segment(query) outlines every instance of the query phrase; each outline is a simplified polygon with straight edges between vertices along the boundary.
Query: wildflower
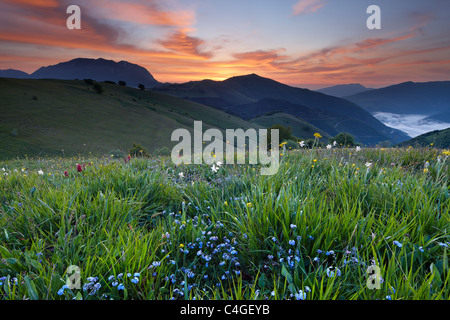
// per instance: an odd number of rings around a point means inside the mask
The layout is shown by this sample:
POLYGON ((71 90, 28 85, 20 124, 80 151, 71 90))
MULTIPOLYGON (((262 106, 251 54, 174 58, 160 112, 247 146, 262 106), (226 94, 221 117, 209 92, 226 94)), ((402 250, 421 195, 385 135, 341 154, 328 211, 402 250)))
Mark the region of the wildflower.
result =
POLYGON ((252 207, 252 203, 250 202, 251 203, 247 203, 246 206, 250 208, 252 207))
POLYGON ((40 169, 38 172, 39 175, 43 175, 45 173, 40 169))
POLYGON ((341 271, 337 268, 332 267, 328 267, 326 271, 328 277, 334 277, 335 275, 340 276, 341 276, 341 271))
POLYGON ((77 163, 76 166, 78 172, 82 172, 82 166, 81 165, 77 163))
POLYGON ((213 166, 211 168, 213 172, 217 172, 219 169, 219 167, 216 167, 214 163, 213 166))
POLYGON ((362 149, 361 148, 360 146, 356 146, 356 152, 358 152, 362 149))
POLYGON ((124 286, 121 282, 117 287, 117 290, 124 290, 124 286))
POLYGON ((393 240, 393 244, 400 248, 402 247, 402 245, 399 241, 395 240, 394 242, 393 240))
POLYGON ((331 149, 332 147, 333 146, 329 144, 325 147, 328 149, 331 149))
POLYGON ((271 260, 273 259, 273 255, 268 255, 268 257, 267 258, 271 260))
POLYGON ((181 172, 178 174, 180 178, 183 178, 184 176, 183 172, 181 172))
POLYGON ((314 133, 314 137, 317 138, 322 138, 321 134, 319 133, 314 133))
POLYGON ((290 240, 289 243, 290 245, 294 246, 295 245, 295 241, 294 240, 290 240))
POLYGON ((64 171, 64 174, 67 178, 69 176, 68 173, 68 171, 64 171))
POLYGON ((137 284, 139 282, 139 278, 138 277, 134 277, 131 281, 132 283, 137 284))
POLYGON ((337 142, 335 140, 333 143, 333 146, 336 146, 337 144, 337 142))
POLYGON ((293 229, 297 228, 298 227, 294 224, 290 224, 290 228, 293 229))
POLYGON ((305 146, 305 142, 304 141, 300 141, 300 143, 299 141, 300 147, 304 147, 305 146))
POLYGON ((389 295, 387 296, 386 297, 387 300, 392 300, 391 296, 389 295))
POLYGON ((372 166, 372 163, 368 162, 366 162, 365 165, 368 169, 369 168, 372 166))
POLYGON ((298 290, 300 291, 296 294, 295 295, 296 300, 306 300, 306 292, 303 292, 302 290, 298 290))

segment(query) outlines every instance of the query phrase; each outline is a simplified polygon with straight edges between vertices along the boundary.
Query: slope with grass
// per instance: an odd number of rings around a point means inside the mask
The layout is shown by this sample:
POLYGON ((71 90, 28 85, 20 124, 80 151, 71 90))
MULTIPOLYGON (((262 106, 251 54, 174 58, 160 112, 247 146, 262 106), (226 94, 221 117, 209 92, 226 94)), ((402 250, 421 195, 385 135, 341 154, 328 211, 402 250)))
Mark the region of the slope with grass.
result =
POLYGON ((328 133, 312 125, 306 121, 301 118, 285 113, 277 112, 273 114, 269 114, 251 119, 250 122, 268 128, 276 124, 279 124, 286 127, 292 127, 292 135, 302 140, 310 139, 314 139, 314 133, 319 133, 325 138, 332 137, 328 133))
POLYGON ((105 83, 99 83, 104 91, 100 94, 95 91, 92 85, 82 81, 73 80, 11 79, 1 78, 0 86, 0 159, 28 155, 61 155, 94 154, 101 155, 120 148, 127 153, 133 143, 140 143, 151 152, 158 148, 174 146, 171 140, 171 132, 178 128, 185 128, 192 131, 194 120, 203 120, 204 129, 215 127, 223 130, 225 129, 257 127, 239 118, 200 104, 155 92, 147 91, 105 83))
POLYGON ((450 128, 446 129, 432 131, 421 135, 414 138, 398 144, 398 146, 404 147, 411 146, 422 147, 433 146, 439 148, 450 148, 450 128))

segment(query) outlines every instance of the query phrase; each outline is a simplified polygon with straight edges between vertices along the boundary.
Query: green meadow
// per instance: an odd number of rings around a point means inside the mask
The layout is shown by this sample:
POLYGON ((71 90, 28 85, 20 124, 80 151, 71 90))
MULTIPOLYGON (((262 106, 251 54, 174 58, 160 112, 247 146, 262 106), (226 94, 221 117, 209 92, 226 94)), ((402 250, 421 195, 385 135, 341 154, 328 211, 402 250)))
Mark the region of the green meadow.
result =
POLYGON ((449 151, 427 147, 382 149, 378 148, 340 148, 284 151, 281 157, 279 171, 273 176, 259 175, 259 165, 237 165, 223 164, 213 169, 208 165, 174 165, 169 157, 141 157, 121 158, 80 156, 74 157, 17 158, 0 162, 0 298, 65 300, 78 299, 145 299, 163 300, 197 299, 318 300, 323 299, 382 300, 445 299, 450 297, 450 276, 448 258, 450 242, 449 185, 449 151), (79 279, 67 273, 68 266, 79 267, 79 279), (372 276, 367 270, 376 265, 380 272, 372 276), (75 280, 79 287, 66 285, 67 278, 75 280))

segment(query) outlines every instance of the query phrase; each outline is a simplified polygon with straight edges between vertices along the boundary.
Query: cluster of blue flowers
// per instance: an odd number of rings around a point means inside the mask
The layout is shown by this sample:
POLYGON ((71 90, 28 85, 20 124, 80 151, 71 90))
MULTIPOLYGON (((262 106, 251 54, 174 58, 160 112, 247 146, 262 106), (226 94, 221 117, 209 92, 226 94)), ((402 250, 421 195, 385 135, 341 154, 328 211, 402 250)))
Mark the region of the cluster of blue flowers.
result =
MULTIPOLYGON (((161 253, 171 252, 165 256, 173 270, 171 274, 163 278, 172 288, 172 299, 176 299, 185 295, 185 286, 189 292, 196 287, 200 290, 206 291, 205 287, 219 287, 223 285, 225 281, 241 275, 240 261, 238 256, 236 235, 231 232, 226 232, 223 224, 219 221, 212 222, 209 214, 205 213, 209 208, 206 202, 203 210, 189 202, 182 207, 191 217, 183 221, 180 213, 169 212, 168 216, 174 221, 169 220, 173 226, 171 232, 177 232, 178 237, 185 237, 179 232, 186 232, 186 238, 190 238, 192 234, 200 235, 193 241, 186 243, 180 245, 177 252, 173 252, 173 244, 171 241, 170 233, 165 233, 164 238, 169 239, 161 249, 161 253), (188 231, 185 230, 189 226, 188 231)), ((153 269, 156 267, 154 263, 148 268, 153 269)))

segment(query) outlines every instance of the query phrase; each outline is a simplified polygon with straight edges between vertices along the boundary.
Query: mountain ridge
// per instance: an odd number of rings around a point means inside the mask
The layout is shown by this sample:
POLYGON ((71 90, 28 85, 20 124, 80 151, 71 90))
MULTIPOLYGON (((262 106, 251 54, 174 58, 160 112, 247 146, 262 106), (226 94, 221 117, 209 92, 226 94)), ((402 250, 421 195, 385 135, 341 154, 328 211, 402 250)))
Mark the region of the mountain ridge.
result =
MULTIPOLYGON (((398 142, 409 138, 406 134, 386 126, 353 102, 307 89, 288 86, 272 79, 262 77, 253 73, 245 75, 232 77, 222 81, 192 81, 181 84, 173 84, 152 89, 153 90, 202 103, 248 119, 264 113, 258 112, 249 115, 244 109, 251 105, 254 111, 261 107, 265 112, 276 111, 287 111, 279 108, 280 101, 313 109, 317 112, 327 113, 336 119, 332 124, 335 128, 329 133, 333 135, 343 130, 361 138, 364 143, 375 144, 384 140, 393 140, 398 142), (270 109, 267 104, 267 99, 271 99, 277 103, 270 109), (364 131, 363 123, 367 129, 372 127, 374 129, 368 136, 364 131), (359 128, 352 128, 353 123, 359 128)), ((326 131, 317 121, 315 126, 326 131)), ((301 117, 305 115, 293 114, 301 117)))
POLYGON ((315 90, 315 91, 323 93, 328 95, 335 96, 341 98, 363 92, 367 91, 372 90, 372 88, 368 88, 358 83, 354 83, 350 84, 343 84, 327 87, 321 89, 315 90))

